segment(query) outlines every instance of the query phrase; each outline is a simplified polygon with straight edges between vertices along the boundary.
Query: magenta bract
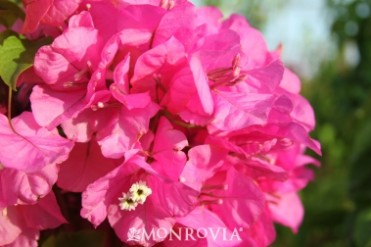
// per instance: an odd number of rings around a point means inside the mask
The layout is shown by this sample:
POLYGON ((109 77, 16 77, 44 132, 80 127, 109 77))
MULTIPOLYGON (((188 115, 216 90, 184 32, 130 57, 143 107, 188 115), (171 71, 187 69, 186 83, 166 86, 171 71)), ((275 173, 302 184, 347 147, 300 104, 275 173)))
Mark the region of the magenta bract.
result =
POLYGON ((314 113, 308 101, 300 95, 300 82, 296 75, 285 67, 279 56, 279 51, 269 51, 260 32, 252 27, 242 16, 233 15, 225 19, 218 9, 211 7, 197 8, 186 0, 86 1, 68 0, 24 1, 26 16, 22 32, 33 38, 53 36, 52 44, 39 48, 34 60, 33 68, 22 76, 23 91, 30 89, 30 97, 26 92, 17 100, 30 101, 31 109, 10 120, 5 115, 7 106, 5 101, 0 101, 0 245, 29 247, 35 245, 40 230, 55 227, 64 222, 53 195, 52 185, 60 188, 56 191, 82 193, 81 216, 97 227, 106 219, 122 242, 132 245, 188 246, 184 235, 178 238, 183 231, 193 232, 192 246, 269 246, 275 239, 274 223, 280 223, 298 232, 305 211, 297 193, 315 176, 306 165, 319 163, 304 153, 307 147, 320 154, 320 144, 309 136, 315 125, 314 113), (35 213, 46 216, 41 223, 34 217, 35 213))

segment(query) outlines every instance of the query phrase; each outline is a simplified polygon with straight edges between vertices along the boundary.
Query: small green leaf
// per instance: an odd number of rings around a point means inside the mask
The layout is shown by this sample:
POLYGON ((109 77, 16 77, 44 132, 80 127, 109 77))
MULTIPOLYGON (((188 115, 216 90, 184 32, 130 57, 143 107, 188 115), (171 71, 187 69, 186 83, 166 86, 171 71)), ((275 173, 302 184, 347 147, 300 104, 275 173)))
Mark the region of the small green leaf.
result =
POLYGON ((46 39, 35 41, 30 41, 20 38, 18 35, 12 34, 5 37, 0 37, 0 76, 5 83, 10 87, 15 90, 16 88, 16 83, 18 78, 21 73, 32 66, 34 59, 35 54, 39 48, 50 41, 46 39))
POLYGON ((85 230, 87 231, 73 232, 64 232, 59 234, 55 236, 55 235, 50 236, 41 246, 42 247, 63 247, 67 246, 70 247, 80 247, 84 246, 95 247, 103 247, 104 245, 105 236, 104 232, 91 230, 85 230))

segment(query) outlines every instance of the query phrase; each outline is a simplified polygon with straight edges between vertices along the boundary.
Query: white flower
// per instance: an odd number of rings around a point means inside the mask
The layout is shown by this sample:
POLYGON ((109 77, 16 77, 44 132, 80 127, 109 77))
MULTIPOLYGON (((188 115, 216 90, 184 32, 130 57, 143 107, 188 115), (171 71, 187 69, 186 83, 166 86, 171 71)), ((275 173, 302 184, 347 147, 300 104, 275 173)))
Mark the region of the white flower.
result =
POLYGON ((135 210, 136 206, 137 208, 138 202, 134 201, 130 193, 128 194, 123 193, 123 196, 119 198, 120 203, 119 204, 120 209, 123 210, 130 211, 135 210))
POLYGON ((129 191, 131 193, 133 201, 143 204, 148 196, 152 194, 152 190, 147 186, 145 181, 141 181, 134 183, 131 187, 129 191))

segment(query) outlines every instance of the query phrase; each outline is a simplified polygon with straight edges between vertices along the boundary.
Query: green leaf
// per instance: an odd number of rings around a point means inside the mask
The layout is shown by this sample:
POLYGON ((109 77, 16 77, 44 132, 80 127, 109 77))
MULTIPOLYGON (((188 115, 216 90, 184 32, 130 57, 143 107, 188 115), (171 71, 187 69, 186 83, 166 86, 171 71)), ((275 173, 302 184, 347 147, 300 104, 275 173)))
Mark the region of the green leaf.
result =
MULTIPOLYGON (((371 119, 365 119, 361 124, 361 125, 358 129, 356 134, 355 132, 354 142, 352 150, 352 158, 353 160, 357 160, 362 153, 369 150, 371 147, 370 141, 371 137, 371 119)), ((367 114, 369 114, 368 111, 367 114)))
POLYGON ((15 34, 8 34, 11 32, 6 32, 6 34, 1 33, 0 38, 0 76, 5 83, 5 84, 15 90, 16 86, 17 80, 20 74, 32 66, 34 59, 35 54, 40 47, 50 42, 48 39, 44 39, 36 41, 30 41, 21 38, 15 34))
POLYGON ((4 0, 0 0, 0 25, 3 25, 8 28, 11 28, 14 23, 17 19, 19 19, 23 20, 24 18, 24 14, 21 8, 15 3, 10 1, 4 0))
POLYGON ((371 247, 371 208, 367 208, 369 209, 360 212, 357 217, 355 227, 355 237, 356 245, 360 247, 371 247))
POLYGON ((95 247, 103 247, 104 245, 105 236, 104 232, 91 230, 86 230, 88 231, 72 232, 64 232, 59 234, 55 236, 55 235, 50 236, 41 246, 42 247, 80 247, 84 246, 95 247))

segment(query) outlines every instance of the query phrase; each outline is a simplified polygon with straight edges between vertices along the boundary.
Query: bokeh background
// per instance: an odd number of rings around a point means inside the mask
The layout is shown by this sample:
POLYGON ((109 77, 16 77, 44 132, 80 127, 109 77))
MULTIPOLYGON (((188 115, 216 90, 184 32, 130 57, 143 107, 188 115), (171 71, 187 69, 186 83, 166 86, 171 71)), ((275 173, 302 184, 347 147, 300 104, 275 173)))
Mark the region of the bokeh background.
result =
POLYGON ((303 79, 303 93, 313 105, 316 114, 317 128, 311 135, 322 143, 323 156, 319 158, 322 164, 321 168, 316 170, 316 179, 301 194, 306 210, 305 218, 299 233, 294 235, 290 230, 278 226, 278 235, 274 247, 308 246, 331 247, 345 247, 349 246, 364 247, 371 247, 371 0, 365 0, 200 0, 192 2, 198 5, 215 5, 222 8, 226 15, 232 12, 237 12, 246 16, 251 24, 262 31, 270 48, 275 49, 279 44, 283 45, 282 58, 287 66, 293 70, 303 79))

